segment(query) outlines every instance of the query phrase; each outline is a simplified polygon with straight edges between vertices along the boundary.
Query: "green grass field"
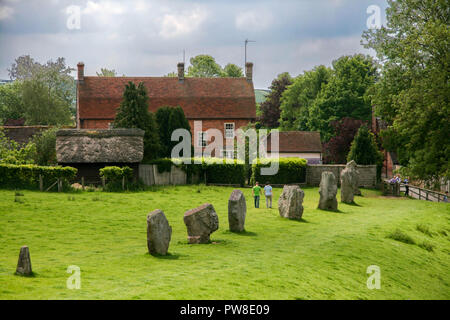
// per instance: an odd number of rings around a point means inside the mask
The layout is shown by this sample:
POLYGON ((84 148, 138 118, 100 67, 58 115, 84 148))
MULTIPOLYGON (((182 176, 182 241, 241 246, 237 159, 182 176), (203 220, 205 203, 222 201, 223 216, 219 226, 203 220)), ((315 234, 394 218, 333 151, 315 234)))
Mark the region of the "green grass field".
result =
MULTIPOLYGON (((363 197, 356 197, 357 205, 346 205, 339 203, 340 212, 325 212, 316 209, 319 197, 317 188, 305 188, 304 221, 292 221, 279 217, 275 200, 273 209, 266 209, 262 199, 262 209, 253 209, 250 189, 244 190, 247 201, 246 233, 236 234, 228 232, 227 203, 232 188, 196 186, 163 187, 154 192, 120 193, 87 192, 73 193, 45 193, 24 191, 20 202, 15 202, 15 191, 0 190, 0 299, 450 299, 450 208, 449 204, 381 197, 377 191, 363 190, 363 197), (219 216, 220 229, 211 235, 212 245, 188 245, 186 230, 183 221, 183 212, 206 202, 213 204, 219 216), (146 244, 146 214, 157 208, 164 210, 173 230, 169 257, 155 257, 148 254, 146 244), (28 244, 35 277, 22 277, 14 275, 20 247, 28 244), (67 269, 71 264, 81 267, 81 290, 66 289, 67 269), (372 264, 381 268, 381 289, 369 290, 365 284, 369 276, 365 271, 372 264)), ((274 189, 274 200, 279 197, 281 189, 274 189)))

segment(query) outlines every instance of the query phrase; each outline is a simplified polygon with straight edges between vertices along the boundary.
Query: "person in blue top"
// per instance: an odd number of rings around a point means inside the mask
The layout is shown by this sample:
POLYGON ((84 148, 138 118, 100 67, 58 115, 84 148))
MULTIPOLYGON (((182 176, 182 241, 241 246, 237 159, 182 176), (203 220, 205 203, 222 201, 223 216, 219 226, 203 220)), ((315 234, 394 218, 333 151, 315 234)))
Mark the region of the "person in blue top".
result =
POLYGON ((264 188, 264 192, 266 201, 266 208, 272 208, 272 188, 269 183, 270 182, 266 182, 266 184, 264 188), (269 204, 270 202, 270 206, 269 204))
POLYGON ((409 187, 408 185, 409 181, 406 177, 403 182, 405 186, 405 196, 409 196, 409 187))

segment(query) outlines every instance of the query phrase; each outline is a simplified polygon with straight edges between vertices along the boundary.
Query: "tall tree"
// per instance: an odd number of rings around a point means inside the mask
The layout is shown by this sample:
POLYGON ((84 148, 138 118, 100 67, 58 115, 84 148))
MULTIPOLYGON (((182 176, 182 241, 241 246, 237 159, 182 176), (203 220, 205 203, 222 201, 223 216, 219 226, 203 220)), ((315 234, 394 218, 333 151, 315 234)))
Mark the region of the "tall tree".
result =
POLYGON ((340 120, 332 121, 331 125, 334 131, 334 135, 328 142, 323 145, 324 153, 323 158, 323 162, 329 164, 342 164, 346 163, 347 158, 350 148, 352 142, 358 130, 364 123, 362 120, 355 119, 346 117, 340 120))
POLYGON ((19 119, 24 117, 24 106, 22 96, 22 81, 17 80, 0 86, 0 124, 3 124, 6 120, 11 119, 19 119))
POLYGON ((55 119, 60 124, 68 124, 67 118, 62 115, 67 113, 67 109, 74 117, 75 113, 75 106, 76 90, 75 81, 71 74, 74 69, 66 65, 64 58, 57 58, 56 61, 50 60, 45 64, 37 62, 29 56, 19 56, 8 70, 11 79, 18 81, 23 82, 22 90, 20 95, 23 100, 23 115, 26 119, 26 123, 30 125, 37 124, 55 124, 55 119), (44 93, 46 89, 48 92, 46 97, 44 93), (52 112, 56 113, 53 116, 52 112))
POLYGON ((101 68, 100 72, 96 72, 97 76, 100 77, 115 77, 117 76, 117 72, 114 69, 110 70, 106 68, 101 68))
POLYGON ((308 126, 311 130, 316 130, 321 132, 322 141, 327 141, 333 136, 333 129, 330 125, 331 121, 338 120, 347 117, 368 121, 371 116, 371 103, 368 95, 368 91, 375 82, 376 78, 376 67, 372 58, 368 56, 359 54, 352 56, 344 56, 333 62, 333 74, 328 83, 322 88, 310 109, 309 115, 308 126))
POLYGON ((171 141, 171 137, 174 130, 179 129, 185 129, 191 132, 190 130, 191 128, 182 108, 178 106, 174 107, 165 106, 160 108, 156 112, 156 118, 159 125, 159 134, 161 141, 161 157, 167 158, 171 158, 171 152, 173 148, 178 142, 171 141))
POLYGON ((224 77, 230 77, 237 78, 245 76, 243 74, 242 68, 234 64, 230 63, 224 67, 222 75, 224 77))
POLYGON ((370 131, 366 125, 362 125, 359 129, 351 145, 350 151, 348 155, 347 160, 348 161, 354 160, 357 164, 364 165, 378 165, 382 162, 383 156, 378 149, 375 139, 374 135, 370 131))
POLYGON ((137 86, 132 82, 129 82, 125 87, 123 95, 123 99, 117 111, 116 117, 113 126, 116 128, 138 128, 145 131, 144 140, 144 159, 152 159, 159 158, 161 148, 157 125, 154 114, 148 111, 148 96, 146 88, 142 82, 137 86))
POLYGON ((377 30, 369 30, 363 33, 363 43, 366 48, 374 49, 382 65, 381 72, 383 76, 372 91, 372 100, 378 115, 388 122, 389 127, 382 135, 384 139, 384 146, 391 151, 397 151, 402 165, 407 166, 411 176, 422 179, 437 179, 442 176, 450 177, 449 157, 450 153, 450 102, 450 84, 449 80, 450 62, 450 3, 445 0, 426 0, 422 1, 410 0, 388 0, 389 6, 386 11, 387 25, 377 30))
POLYGON ((271 92, 267 96, 265 101, 260 105, 261 119, 261 125, 265 127, 272 128, 276 128, 279 126, 280 112, 281 114, 280 106, 281 102, 280 101, 282 95, 288 86, 292 84, 292 79, 288 72, 280 74, 277 78, 272 81, 270 88, 271 92))
POLYGON ((188 69, 187 75, 190 77, 222 77, 222 69, 220 65, 216 63, 215 59, 211 56, 207 55, 198 55, 190 59, 190 65, 188 69))
POLYGON ((295 130, 308 131, 312 129, 309 126, 310 112, 312 105, 323 86, 327 84, 331 76, 331 69, 321 65, 314 68, 313 70, 305 72, 294 79, 293 84, 288 87, 283 93, 280 106, 281 112, 280 124, 283 130, 295 130))

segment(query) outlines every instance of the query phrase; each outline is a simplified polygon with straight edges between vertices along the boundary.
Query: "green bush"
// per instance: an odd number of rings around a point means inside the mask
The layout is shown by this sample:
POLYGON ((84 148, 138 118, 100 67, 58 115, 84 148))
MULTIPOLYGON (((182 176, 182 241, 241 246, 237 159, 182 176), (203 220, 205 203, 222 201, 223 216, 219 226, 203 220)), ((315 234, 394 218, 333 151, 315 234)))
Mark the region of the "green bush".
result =
POLYGON ((65 167, 57 166, 51 167, 32 165, 0 164, 0 187, 8 188, 12 188, 35 189, 39 188, 39 176, 40 174, 43 178, 44 185, 52 184, 58 179, 62 179, 66 181, 70 181, 74 179, 77 173, 77 169, 70 167, 65 167))
POLYGON ((133 177, 133 169, 127 166, 121 167, 113 166, 110 166, 100 169, 100 176, 103 177, 109 181, 113 182, 114 181, 122 180, 122 178, 124 178, 129 179, 133 177))
POLYGON ((306 181, 306 170, 307 160, 300 158, 277 158, 273 159, 256 159, 252 165, 252 172, 251 179, 250 183, 253 184, 257 181, 261 183, 266 183, 267 181, 271 184, 280 184, 301 183, 306 181), (278 162, 279 167, 278 172, 274 175, 261 175, 261 168, 270 167, 272 162, 278 162))

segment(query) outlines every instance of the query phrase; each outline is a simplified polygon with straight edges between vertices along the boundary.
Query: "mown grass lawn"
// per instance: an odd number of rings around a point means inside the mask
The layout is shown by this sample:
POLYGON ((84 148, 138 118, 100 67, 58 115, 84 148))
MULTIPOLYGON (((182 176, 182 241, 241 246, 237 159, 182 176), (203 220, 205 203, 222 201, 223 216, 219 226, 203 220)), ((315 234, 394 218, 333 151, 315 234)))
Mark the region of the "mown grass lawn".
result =
MULTIPOLYGON (((179 186, 162 188, 154 192, 124 193, 84 192, 76 193, 46 193, 23 191, 22 202, 15 202, 15 191, 0 190, 0 299, 450 299, 450 205, 415 200, 382 198, 377 191, 363 190, 363 197, 356 197, 357 205, 346 205, 339 203, 340 212, 325 212, 316 209, 319 197, 317 188, 305 188, 304 221, 292 221, 280 218, 274 201, 274 209, 266 209, 262 198, 261 209, 253 209, 250 189, 244 189, 248 208, 245 234, 236 234, 228 232, 227 203, 232 187, 179 186), (211 237, 213 244, 203 245, 188 245, 183 220, 183 212, 206 202, 213 204, 219 216, 220 227, 211 237), (164 210, 173 230, 168 257, 155 257, 148 254, 146 244, 146 214, 157 208, 164 210), (21 277, 14 274, 21 245, 29 245, 35 277, 21 277), (81 290, 66 289, 67 269, 71 264, 81 267, 81 290), (369 290, 366 285, 367 277, 366 270, 372 264, 381 268, 381 290, 369 290), (411 237, 416 244, 409 244, 387 237, 398 233, 411 237)), ((274 189, 274 200, 279 198, 282 189, 274 189)))

